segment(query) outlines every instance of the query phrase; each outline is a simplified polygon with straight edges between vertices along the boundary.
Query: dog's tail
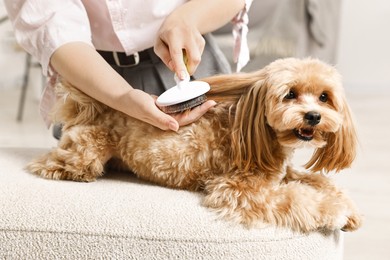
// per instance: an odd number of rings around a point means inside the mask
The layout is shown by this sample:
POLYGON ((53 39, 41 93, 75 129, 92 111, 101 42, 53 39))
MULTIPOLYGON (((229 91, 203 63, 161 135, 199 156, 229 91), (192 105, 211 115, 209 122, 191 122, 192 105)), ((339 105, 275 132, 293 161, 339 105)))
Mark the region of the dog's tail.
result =
POLYGON ((87 124, 93 122, 99 114, 100 114, 109 108, 102 103, 92 98, 86 94, 79 90, 68 82, 62 79, 61 78, 55 87, 57 96, 59 97, 51 113, 51 116, 54 122, 58 122, 66 125, 87 124))

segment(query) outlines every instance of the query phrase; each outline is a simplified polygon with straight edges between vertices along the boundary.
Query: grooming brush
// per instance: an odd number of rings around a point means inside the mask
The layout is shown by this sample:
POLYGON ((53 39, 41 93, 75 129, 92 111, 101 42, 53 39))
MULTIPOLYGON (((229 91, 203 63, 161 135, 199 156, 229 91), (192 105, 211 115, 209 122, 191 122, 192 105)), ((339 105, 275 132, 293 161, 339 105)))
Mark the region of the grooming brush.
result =
MULTIPOLYGON (((181 80, 175 75, 176 86, 169 89, 162 94, 157 98, 156 103, 163 112, 170 114, 182 112, 188 109, 193 108, 202 104, 207 100, 205 93, 210 90, 210 86, 207 82, 199 81, 190 81, 190 77, 187 71, 186 79, 181 80)), ((187 64, 186 57, 185 53, 183 53, 185 64, 187 64)))

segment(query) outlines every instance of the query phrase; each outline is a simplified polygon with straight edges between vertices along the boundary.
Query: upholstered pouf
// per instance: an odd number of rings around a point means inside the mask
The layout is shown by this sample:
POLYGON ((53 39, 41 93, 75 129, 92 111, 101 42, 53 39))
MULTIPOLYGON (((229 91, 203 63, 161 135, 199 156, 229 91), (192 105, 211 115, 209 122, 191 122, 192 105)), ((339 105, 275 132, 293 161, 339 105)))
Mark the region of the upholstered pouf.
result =
POLYGON ((0 259, 279 259, 341 259, 343 243, 341 231, 325 233, 317 232, 306 234, 295 233, 289 230, 270 227, 249 230, 240 226, 235 226, 224 221, 216 220, 215 215, 200 205, 202 194, 161 187, 139 180, 130 173, 109 173, 92 183, 81 183, 69 181, 56 181, 44 179, 26 172, 23 168, 30 159, 46 151, 41 149, 0 148, 0 259))

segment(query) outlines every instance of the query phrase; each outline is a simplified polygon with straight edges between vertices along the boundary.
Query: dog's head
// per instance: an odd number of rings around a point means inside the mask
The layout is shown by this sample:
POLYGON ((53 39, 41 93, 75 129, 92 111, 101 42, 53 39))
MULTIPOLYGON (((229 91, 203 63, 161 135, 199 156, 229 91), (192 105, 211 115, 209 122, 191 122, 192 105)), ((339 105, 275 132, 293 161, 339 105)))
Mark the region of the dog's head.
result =
POLYGON ((355 157, 356 145, 356 134, 349 107, 346 101, 339 74, 334 68, 316 59, 299 59, 289 58, 275 61, 257 73, 258 77, 248 89, 247 93, 242 96, 237 105, 236 115, 234 144, 240 151, 235 153, 247 167, 254 163, 263 170, 277 170, 280 166, 281 161, 285 156, 281 147, 288 148, 297 148, 305 146, 310 146, 316 149, 312 157, 305 166, 313 171, 337 171, 350 166, 355 157))

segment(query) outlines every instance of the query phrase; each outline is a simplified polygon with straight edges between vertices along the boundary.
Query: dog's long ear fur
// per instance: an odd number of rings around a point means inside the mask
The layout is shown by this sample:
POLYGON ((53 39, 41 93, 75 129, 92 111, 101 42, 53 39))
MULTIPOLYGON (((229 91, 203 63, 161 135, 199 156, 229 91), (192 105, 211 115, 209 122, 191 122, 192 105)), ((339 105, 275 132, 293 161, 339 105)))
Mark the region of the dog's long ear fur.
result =
POLYGON ((208 95, 211 99, 218 101, 230 101, 235 105, 232 105, 231 113, 234 118, 231 135, 232 158, 236 167, 240 168, 246 171, 253 170, 259 170, 264 173, 274 172, 279 171, 283 160, 278 152, 274 152, 279 149, 275 134, 271 128, 266 122, 266 96, 268 87, 266 85, 266 72, 262 70, 254 73, 235 74, 229 78, 225 76, 220 81, 218 77, 209 78, 209 82, 212 87, 212 89, 208 95))
POLYGON ((247 171, 255 165, 261 172, 273 172, 278 169, 279 165, 275 162, 272 153, 273 149, 273 145, 272 141, 273 133, 271 129, 266 123, 265 109, 267 89, 263 80, 257 82, 249 90, 238 102, 236 110, 235 120, 232 131, 232 143, 234 160, 237 166, 242 166, 247 171))
POLYGON ((317 149, 314 153, 312 159, 304 166, 314 172, 318 171, 322 171, 327 172, 335 170, 337 172, 345 168, 350 167, 356 155, 357 145, 357 136, 354 123, 350 109, 344 96, 343 101, 343 122, 341 127, 337 132, 328 134, 327 139, 327 143, 325 147, 317 149))

